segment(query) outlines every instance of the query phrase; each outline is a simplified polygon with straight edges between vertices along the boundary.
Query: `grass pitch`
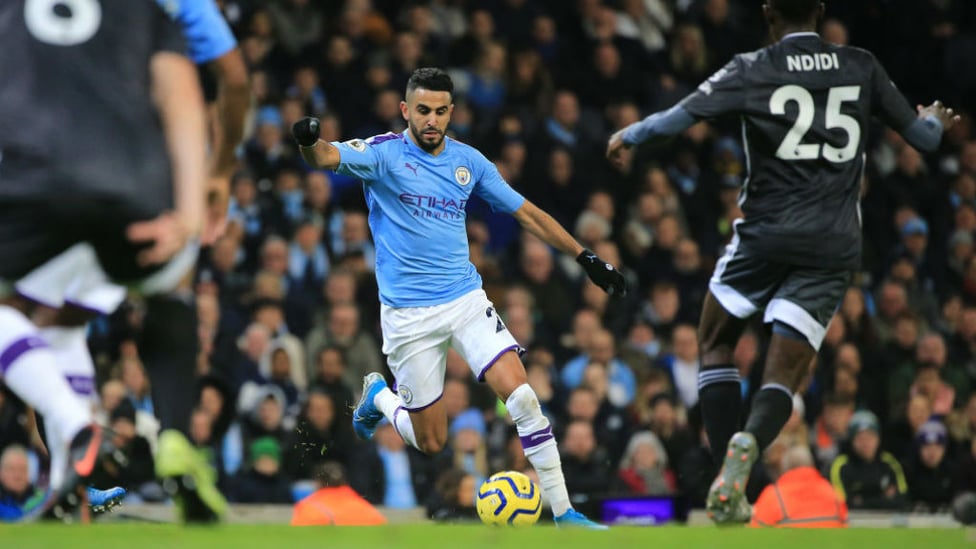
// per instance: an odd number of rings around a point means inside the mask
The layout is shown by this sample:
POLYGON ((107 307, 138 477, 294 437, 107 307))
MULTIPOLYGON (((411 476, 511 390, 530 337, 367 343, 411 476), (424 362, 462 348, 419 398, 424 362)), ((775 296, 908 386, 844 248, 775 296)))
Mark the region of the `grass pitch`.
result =
POLYGON ((433 549, 448 548, 471 549, 497 549, 507 547, 522 549, 556 548, 561 549, 693 548, 792 549, 877 548, 892 549, 909 548, 932 549, 976 548, 976 529, 875 529, 857 528, 845 530, 785 530, 702 527, 620 527, 604 532, 558 530, 548 524, 524 529, 492 528, 483 526, 411 525, 362 528, 344 527, 301 527, 254 525, 225 525, 214 527, 182 527, 175 525, 128 524, 64 525, 56 524, 0 525, 0 546, 4 549, 50 548, 54 549, 109 548, 141 549, 160 548, 188 549, 257 548, 263 549, 334 548, 433 549))

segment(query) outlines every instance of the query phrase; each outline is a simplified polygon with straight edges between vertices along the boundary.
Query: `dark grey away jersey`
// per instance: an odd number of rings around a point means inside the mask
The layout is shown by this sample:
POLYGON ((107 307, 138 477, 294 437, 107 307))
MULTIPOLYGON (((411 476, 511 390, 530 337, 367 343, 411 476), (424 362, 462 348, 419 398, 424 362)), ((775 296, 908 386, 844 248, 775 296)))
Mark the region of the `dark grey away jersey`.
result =
POLYGON ((76 193, 105 195, 153 209, 170 207, 172 188, 169 163, 160 123, 150 97, 150 58, 158 51, 184 52, 182 30, 151 0, 75 0, 60 3, 47 0, 3 0, 0 4, 0 164, 0 200, 66 199, 76 193))
POLYGON ((732 114, 741 116, 748 175, 739 200, 746 219, 737 228, 743 250, 778 262, 834 268, 860 268, 861 247, 859 195, 864 164, 863 153, 872 114, 900 133, 915 119, 915 113, 870 51, 825 43, 815 33, 799 33, 758 51, 738 55, 680 103, 696 119, 732 114))

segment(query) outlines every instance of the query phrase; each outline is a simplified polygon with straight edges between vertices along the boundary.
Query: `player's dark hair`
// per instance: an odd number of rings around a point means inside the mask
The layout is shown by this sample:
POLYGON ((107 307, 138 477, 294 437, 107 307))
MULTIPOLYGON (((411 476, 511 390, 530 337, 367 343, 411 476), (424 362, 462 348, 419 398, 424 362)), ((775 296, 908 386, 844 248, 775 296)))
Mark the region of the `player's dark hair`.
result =
POLYGON ((406 89, 407 94, 419 88, 426 89, 432 91, 440 91, 447 92, 453 95, 454 87, 453 82, 448 74, 444 71, 438 68, 431 67, 417 68, 409 78, 406 89))
POLYGON ((779 14, 786 22, 794 24, 802 24, 807 23, 816 17, 821 4, 823 0, 767 0, 768 6, 779 14))

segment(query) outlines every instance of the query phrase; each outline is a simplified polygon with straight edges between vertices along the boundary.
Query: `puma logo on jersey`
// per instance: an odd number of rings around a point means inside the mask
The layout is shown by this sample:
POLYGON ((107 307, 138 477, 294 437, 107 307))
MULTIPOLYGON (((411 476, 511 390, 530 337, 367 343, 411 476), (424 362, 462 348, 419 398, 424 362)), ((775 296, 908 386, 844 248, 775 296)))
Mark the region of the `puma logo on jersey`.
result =
POLYGON ((409 163, 405 163, 405 167, 409 169, 414 172, 415 177, 417 174, 417 167, 414 166, 409 163))
POLYGON ((812 71, 839 70, 839 59, 836 53, 819 53, 817 54, 805 54, 791 55, 787 56, 787 68, 789 72, 804 71, 812 71))

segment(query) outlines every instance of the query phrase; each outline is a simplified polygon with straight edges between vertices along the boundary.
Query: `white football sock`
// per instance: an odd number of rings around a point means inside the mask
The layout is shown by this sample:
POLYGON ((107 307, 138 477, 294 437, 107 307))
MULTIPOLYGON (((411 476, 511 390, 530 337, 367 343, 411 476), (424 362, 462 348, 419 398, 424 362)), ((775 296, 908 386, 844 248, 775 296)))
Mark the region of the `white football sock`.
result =
MULTIPOLYGON (((92 412, 89 403, 77 396, 65 380, 57 366, 54 355, 45 341, 39 334, 37 328, 21 313, 12 307, 0 305, 0 370, 5 384, 27 404, 35 409, 45 420, 48 447, 53 460, 58 448, 63 451, 78 432, 92 422, 92 412)), ((55 484, 60 474, 52 470, 51 487, 58 488, 60 484, 55 484)))
POLYGON ((411 446, 415 448, 420 449, 417 442, 409 412, 402 405, 402 401, 398 395, 388 388, 383 388, 374 398, 374 404, 384 415, 390 422, 404 441, 411 446))
POLYGON ((54 355, 58 367, 75 393, 93 403, 97 402, 97 394, 95 384, 95 367, 87 345, 86 336, 86 327, 48 327, 39 329, 41 336, 49 344, 54 355))
POLYGON ((528 384, 524 384, 515 389, 506 401, 506 406, 517 427, 524 453, 538 474, 542 490, 550 504, 553 514, 558 517, 572 508, 569 499, 557 446, 549 421, 542 413, 537 397, 528 384))

